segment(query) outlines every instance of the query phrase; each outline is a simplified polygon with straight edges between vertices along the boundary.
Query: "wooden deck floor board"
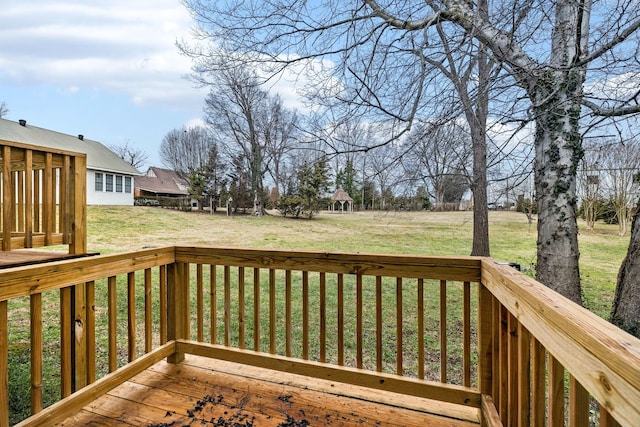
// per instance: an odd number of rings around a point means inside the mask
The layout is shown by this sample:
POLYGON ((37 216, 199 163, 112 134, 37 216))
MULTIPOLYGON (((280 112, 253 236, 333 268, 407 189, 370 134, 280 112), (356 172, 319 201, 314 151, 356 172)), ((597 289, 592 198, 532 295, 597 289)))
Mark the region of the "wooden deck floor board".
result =
MULTIPOLYGON (((402 399, 385 396, 377 391, 367 399, 360 398, 350 386, 336 383, 322 384, 315 380, 305 382, 304 377, 254 368, 189 355, 185 362, 177 365, 160 362, 100 397, 59 425, 64 426, 88 425, 103 426, 180 426, 184 425, 292 427, 303 426, 401 426, 466 427, 477 426, 478 422, 435 415, 422 399, 411 398, 413 409, 402 407, 402 399), (386 404, 372 402, 380 396, 387 400, 386 404)), ((468 415, 464 410, 459 413, 468 415)))

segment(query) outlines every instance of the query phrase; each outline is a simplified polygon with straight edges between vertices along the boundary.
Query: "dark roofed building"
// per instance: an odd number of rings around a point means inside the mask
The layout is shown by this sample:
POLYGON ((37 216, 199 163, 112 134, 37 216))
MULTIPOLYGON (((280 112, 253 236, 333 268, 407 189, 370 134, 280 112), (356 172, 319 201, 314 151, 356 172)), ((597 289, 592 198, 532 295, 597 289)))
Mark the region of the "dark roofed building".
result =
POLYGON ((135 179, 135 197, 184 197, 188 195, 188 182, 180 176, 174 171, 157 167, 150 167, 145 175, 135 179))

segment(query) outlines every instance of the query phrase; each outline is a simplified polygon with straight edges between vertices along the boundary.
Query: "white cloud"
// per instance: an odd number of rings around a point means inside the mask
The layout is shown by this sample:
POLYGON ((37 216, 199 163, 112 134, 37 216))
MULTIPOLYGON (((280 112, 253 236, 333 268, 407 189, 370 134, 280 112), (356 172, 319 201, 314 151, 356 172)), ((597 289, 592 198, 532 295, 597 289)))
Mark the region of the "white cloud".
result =
POLYGON ((70 0, 48 1, 5 0, 0 18, 0 51, 4 52, 0 60, 0 83, 17 85, 49 85, 61 88, 63 92, 71 93, 84 89, 123 93, 138 105, 154 105, 172 108, 202 103, 204 93, 182 77, 190 72, 190 61, 179 54, 175 44, 176 39, 188 36, 192 18, 178 0, 115 0, 91 3, 70 0))

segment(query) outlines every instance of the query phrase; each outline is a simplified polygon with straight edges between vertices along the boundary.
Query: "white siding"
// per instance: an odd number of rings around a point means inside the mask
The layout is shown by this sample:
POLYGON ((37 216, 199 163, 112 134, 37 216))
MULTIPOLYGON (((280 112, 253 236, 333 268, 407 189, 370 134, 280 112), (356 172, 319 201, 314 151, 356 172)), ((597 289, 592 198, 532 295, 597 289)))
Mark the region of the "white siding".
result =
POLYGON ((133 188, 134 190, 134 178, 133 176, 93 170, 87 169, 87 205, 123 205, 132 206, 134 203, 133 188), (95 187, 95 179, 96 173, 101 173, 103 180, 102 191, 97 191, 95 187), (107 174, 113 175, 113 191, 105 191, 106 175, 107 174), (122 176, 123 183, 122 192, 116 192, 116 175, 122 176), (125 192, 124 183, 124 178, 128 176, 131 178, 131 185, 130 192, 125 192))

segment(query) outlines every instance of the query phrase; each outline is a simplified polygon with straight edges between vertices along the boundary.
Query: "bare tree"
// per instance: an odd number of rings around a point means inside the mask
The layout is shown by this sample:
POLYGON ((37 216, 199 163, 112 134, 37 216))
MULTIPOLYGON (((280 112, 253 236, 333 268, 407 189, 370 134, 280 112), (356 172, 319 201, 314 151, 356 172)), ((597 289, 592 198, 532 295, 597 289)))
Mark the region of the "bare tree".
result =
POLYGON ((164 137, 160 146, 160 157, 163 164, 167 167, 175 171, 187 180, 193 172, 204 170, 207 163, 210 150, 214 142, 213 136, 206 128, 200 127, 185 128, 185 127, 181 129, 174 129, 168 132, 164 137))
POLYGON ((9 111, 7 104, 3 101, 1 102, 0 103, 0 118, 3 118, 9 111))
POLYGON ((263 139, 265 142, 265 154, 264 159, 265 167, 265 171, 271 178, 278 191, 284 191, 283 183, 283 179, 287 174, 287 161, 294 147, 294 142, 297 138, 298 131, 297 128, 299 120, 298 115, 295 111, 290 110, 285 107, 280 96, 276 96, 268 98, 266 108, 259 112, 259 116, 258 120, 263 139))
POLYGON ((108 148, 128 163, 132 165, 133 167, 138 169, 145 165, 145 164, 148 159, 148 153, 141 149, 136 147, 129 139, 123 144, 109 144, 108 148))
MULTIPOLYGON (((286 0, 255 4, 250 1, 212 2, 185 0, 185 4, 193 11, 204 37, 210 37, 219 51, 237 52, 236 56, 245 63, 269 62, 274 73, 293 64, 308 64, 311 59, 331 59, 335 66, 324 84, 316 84, 318 95, 332 94, 336 102, 348 103, 353 111, 374 109, 401 124, 390 139, 407 132, 411 122, 419 112, 432 111, 423 101, 422 93, 437 91, 439 87, 435 77, 427 72, 428 64, 419 59, 434 54, 430 44, 439 23, 447 23, 481 42, 521 91, 515 99, 513 111, 516 119, 535 122, 535 177, 539 216, 538 229, 537 279, 575 301, 581 303, 576 211, 576 173, 582 156, 581 135, 583 120, 591 119, 591 127, 599 123, 593 117, 615 118, 640 111, 637 85, 620 86, 640 73, 640 66, 632 53, 637 46, 640 23, 640 6, 635 1, 605 2, 558 0, 551 4, 533 1, 495 4, 485 13, 467 0, 448 0, 441 2, 382 1, 366 0, 361 4, 328 0, 320 5, 299 0, 286 0), (598 88, 595 81, 607 82, 598 88), (590 93, 584 93, 587 82, 590 93)), ((207 55, 196 58, 206 62, 207 55)))
MULTIPOLYGON (((411 148, 404 160, 405 168, 414 174, 413 179, 422 180, 435 202, 434 208, 438 210, 447 210, 447 206, 451 203, 451 194, 458 193, 461 181, 465 182, 465 187, 468 188, 469 167, 471 162, 471 143, 467 132, 462 128, 454 123, 444 124, 421 123, 414 127, 408 142, 411 148), (454 192, 452 186, 456 188, 454 192)), ((455 206, 459 206, 459 198, 455 206)))
POLYGON ((602 188, 601 184, 602 178, 602 153, 601 146, 592 142, 585 142, 584 147, 584 154, 578 174, 577 193, 582 202, 582 209, 584 213, 584 218, 588 229, 593 229, 600 214, 602 209, 602 188))
POLYGON ((606 178, 603 182, 604 191, 608 193, 609 200, 614 208, 619 228, 619 233, 622 237, 626 234, 632 214, 631 210, 637 197, 638 185, 636 177, 640 169, 640 143, 635 138, 624 142, 610 143, 604 146, 601 166, 601 171, 606 172, 606 178))
POLYGON ((218 165, 217 158, 212 160, 212 153, 217 156, 216 144, 211 133, 208 129, 201 127, 184 128, 180 129, 175 129, 167 133, 160 144, 160 157, 165 166, 175 171, 189 183, 189 195, 198 201, 198 208, 203 210, 203 202, 206 195, 215 193, 216 188, 212 190, 212 167, 218 165))
POLYGON ((294 138, 297 115, 283 107, 280 97, 270 97, 266 91, 262 89, 255 74, 247 69, 227 69, 221 68, 210 73, 218 77, 210 82, 212 89, 205 102, 206 120, 216 133, 219 140, 224 142, 229 156, 241 161, 248 169, 250 178, 254 212, 257 216, 263 214, 265 201, 264 180, 266 173, 270 171, 276 185, 280 185, 281 170, 284 157, 294 138))

